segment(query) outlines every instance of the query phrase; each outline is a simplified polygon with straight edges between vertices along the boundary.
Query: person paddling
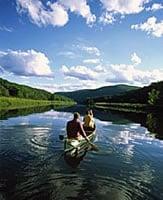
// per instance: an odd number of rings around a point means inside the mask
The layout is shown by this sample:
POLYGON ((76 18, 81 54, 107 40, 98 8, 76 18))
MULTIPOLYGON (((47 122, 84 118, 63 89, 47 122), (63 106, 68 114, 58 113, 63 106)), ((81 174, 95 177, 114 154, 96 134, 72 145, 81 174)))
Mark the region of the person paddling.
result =
POLYGON ((83 137, 89 142, 90 142, 88 137, 87 136, 85 132, 82 124, 79 119, 80 118, 80 114, 76 112, 75 114, 74 112, 74 116, 73 120, 67 122, 66 131, 67 129, 67 135, 68 139, 81 139, 79 138, 83 137))
POLYGON ((83 119, 84 125, 83 123, 84 130, 88 131, 92 131, 95 130, 95 123, 93 118, 93 114, 92 110, 88 110, 87 109, 86 114, 83 119))

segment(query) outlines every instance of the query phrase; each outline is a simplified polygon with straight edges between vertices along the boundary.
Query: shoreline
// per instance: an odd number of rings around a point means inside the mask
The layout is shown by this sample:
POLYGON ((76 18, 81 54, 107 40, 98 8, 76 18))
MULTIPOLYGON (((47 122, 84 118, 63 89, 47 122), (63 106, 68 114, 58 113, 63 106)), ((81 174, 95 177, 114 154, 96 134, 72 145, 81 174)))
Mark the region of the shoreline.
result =
POLYGON ((146 104, 139 104, 123 103, 106 103, 103 102, 99 103, 95 103, 93 107, 96 109, 105 110, 113 110, 125 112, 131 112, 140 113, 157 112, 163 111, 163 106, 161 105, 153 106, 146 104))
POLYGON ((76 104, 76 102, 66 101, 56 101, 42 100, 26 99, 22 98, 8 97, 0 97, 0 110, 11 110, 25 108, 39 107, 44 106, 71 106, 76 104))

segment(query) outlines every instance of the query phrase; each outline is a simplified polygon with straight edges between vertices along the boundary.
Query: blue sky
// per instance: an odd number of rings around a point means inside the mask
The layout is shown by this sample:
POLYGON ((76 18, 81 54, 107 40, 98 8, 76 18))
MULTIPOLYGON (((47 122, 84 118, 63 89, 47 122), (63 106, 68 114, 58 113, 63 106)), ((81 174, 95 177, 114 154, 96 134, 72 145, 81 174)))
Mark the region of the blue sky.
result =
POLYGON ((36 87, 45 89, 53 92, 58 91, 67 91, 86 88, 95 88, 107 85, 119 84, 120 83, 143 86, 155 81, 163 80, 163 4, 162 0, 63 0, 48 1, 44 0, 0 0, 0 76, 11 81, 36 87))

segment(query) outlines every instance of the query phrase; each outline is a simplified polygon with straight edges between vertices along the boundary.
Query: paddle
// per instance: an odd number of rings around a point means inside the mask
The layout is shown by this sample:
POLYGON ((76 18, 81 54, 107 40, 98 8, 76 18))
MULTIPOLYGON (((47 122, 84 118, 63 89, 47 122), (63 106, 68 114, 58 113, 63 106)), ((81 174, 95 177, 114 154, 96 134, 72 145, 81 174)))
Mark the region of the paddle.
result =
POLYGON ((65 137, 63 136, 65 135, 59 135, 59 139, 63 141, 65 137))
MULTIPOLYGON (((88 139, 85 138, 86 142, 88 142, 92 148, 92 150, 96 151, 100 151, 99 150, 98 146, 93 143, 88 139)), ((65 139, 64 135, 59 135, 59 139, 63 141, 65 139)), ((70 149, 71 150, 74 148, 70 149)))
POLYGON ((86 140, 90 145, 92 148, 92 150, 96 151, 100 151, 99 150, 98 146, 93 143, 90 141, 86 140))

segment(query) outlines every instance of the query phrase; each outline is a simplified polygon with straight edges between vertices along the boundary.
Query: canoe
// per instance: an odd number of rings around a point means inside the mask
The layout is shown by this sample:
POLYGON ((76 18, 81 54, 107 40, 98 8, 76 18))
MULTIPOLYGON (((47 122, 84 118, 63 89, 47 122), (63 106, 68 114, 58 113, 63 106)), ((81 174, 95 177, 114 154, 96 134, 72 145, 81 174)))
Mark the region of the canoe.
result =
MULTIPOLYGON (((64 153, 69 156, 76 156, 80 157, 83 152, 90 147, 90 144, 84 139, 86 138, 81 138, 80 140, 76 139, 70 139, 66 138, 64 142, 64 153)), ((95 139, 96 134, 94 133, 97 131, 93 130, 95 131, 86 131, 87 136, 91 142, 95 139)))

